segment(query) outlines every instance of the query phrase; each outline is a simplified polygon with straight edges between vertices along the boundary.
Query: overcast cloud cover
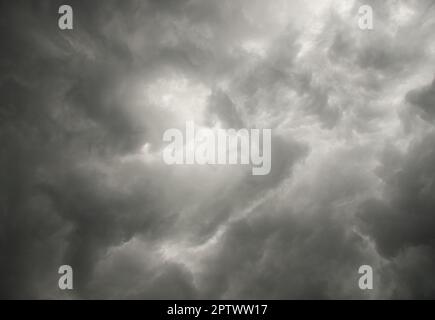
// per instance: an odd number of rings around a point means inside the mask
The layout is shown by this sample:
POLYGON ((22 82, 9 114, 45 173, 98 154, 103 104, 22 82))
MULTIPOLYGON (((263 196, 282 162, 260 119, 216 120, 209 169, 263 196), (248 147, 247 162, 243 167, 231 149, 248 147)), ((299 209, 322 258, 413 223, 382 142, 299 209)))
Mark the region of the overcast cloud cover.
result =
POLYGON ((40 1, 1 1, 0 11, 0 298, 133 298, 208 298, 263 299, 326 298, 435 298, 435 7, 433 0, 334 0, 310 1, 302 0, 40 1), (272 129, 272 170, 268 176, 253 176, 246 166, 168 166, 162 162, 162 133, 169 128, 183 128, 187 119, 206 127, 272 129), (74 9, 74 30, 60 31, 57 25, 59 5, 68 3, 74 9), (65 263, 74 268, 74 291, 58 290, 58 268, 65 263), (374 9, 374 31, 358 29, 358 7, 369 3, 374 9), (369 263, 374 268, 374 290, 358 289, 358 266, 369 263))

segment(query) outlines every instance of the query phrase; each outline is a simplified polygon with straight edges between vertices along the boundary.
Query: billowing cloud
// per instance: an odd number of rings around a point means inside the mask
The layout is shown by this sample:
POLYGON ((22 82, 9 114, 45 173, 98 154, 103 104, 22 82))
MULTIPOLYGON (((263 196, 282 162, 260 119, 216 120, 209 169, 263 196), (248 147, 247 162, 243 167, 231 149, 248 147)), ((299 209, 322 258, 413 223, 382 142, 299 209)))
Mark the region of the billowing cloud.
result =
POLYGON ((430 271, 434 265, 434 123, 435 93, 433 81, 435 9, 431 1, 327 1, 309 2, 300 0, 180 1, 69 1, 74 11, 74 30, 59 30, 57 23, 60 1, 0 1, 0 34, 2 45, 0 56, 0 298, 128 298, 132 299, 257 298, 434 298, 435 280, 430 271), (163 132, 170 128, 184 129, 187 120, 207 128, 268 128, 272 129, 271 173, 265 176, 252 176, 249 166, 197 165, 167 166, 162 160, 163 132), (374 290, 363 291, 358 288, 358 266, 369 263, 375 272, 374 290), (74 271, 74 291, 62 291, 57 287, 59 265, 70 264, 74 271), (365 31, 358 28, 358 9, 363 3, 373 6, 375 30, 365 31))

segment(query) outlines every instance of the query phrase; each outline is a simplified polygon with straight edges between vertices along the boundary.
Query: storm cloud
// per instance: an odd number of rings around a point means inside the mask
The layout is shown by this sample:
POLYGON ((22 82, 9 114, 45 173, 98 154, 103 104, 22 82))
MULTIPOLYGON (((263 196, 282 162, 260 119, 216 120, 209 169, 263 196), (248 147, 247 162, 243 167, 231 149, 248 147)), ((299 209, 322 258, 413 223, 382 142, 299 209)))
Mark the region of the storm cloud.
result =
POLYGON ((218 1, 214 0, 128 0, 66 1, 74 9, 74 30, 59 30, 58 9, 65 1, 0 1, 0 262, 0 299, 225 299, 435 298, 435 289, 435 127, 435 33, 435 7, 430 0, 347 1, 257 0, 218 1), (272 128, 271 173, 265 176, 252 176, 246 166, 191 165, 169 166, 162 161, 163 132, 170 128, 183 128, 187 120, 208 128, 272 128), (70 264, 74 271, 74 291, 58 289, 58 266, 70 264), (374 268, 374 290, 358 289, 358 267, 367 264, 374 268), (365 3, 373 7, 374 30, 361 30, 358 26, 358 8, 365 3))

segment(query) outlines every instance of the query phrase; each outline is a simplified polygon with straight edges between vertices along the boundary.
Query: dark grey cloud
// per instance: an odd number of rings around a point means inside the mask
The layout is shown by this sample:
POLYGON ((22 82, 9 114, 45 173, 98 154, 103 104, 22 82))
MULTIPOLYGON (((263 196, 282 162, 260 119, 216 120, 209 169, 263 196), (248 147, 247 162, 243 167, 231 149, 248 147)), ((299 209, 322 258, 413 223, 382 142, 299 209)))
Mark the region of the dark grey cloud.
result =
MULTIPOLYGON (((432 298, 435 292, 431 284, 431 277, 425 277, 429 283, 419 277, 423 274, 430 274, 429 269, 434 262, 434 235, 435 221, 433 216, 434 200, 434 158, 435 154, 433 146, 434 137, 433 133, 413 143, 408 153, 400 159, 391 173, 389 168, 379 167, 379 172, 385 183, 384 196, 380 199, 372 199, 363 204, 360 212, 361 230, 375 241, 379 253, 385 257, 391 260, 393 270, 397 269, 395 282, 399 285, 394 297, 432 298), (421 261, 421 268, 416 266, 412 260, 421 261)), ((387 162, 384 166, 391 165, 387 162)))
POLYGON ((309 217, 305 217, 286 208, 277 208, 271 203, 258 207, 245 218, 237 221, 229 226, 222 239, 205 263, 210 266, 202 276, 207 298, 236 298, 241 296, 251 299, 302 299, 307 297, 317 299, 346 296, 365 297, 362 293, 346 284, 354 282, 356 278, 353 271, 363 261, 367 259, 364 255, 364 244, 360 237, 346 231, 347 227, 328 209, 320 211, 309 217), (268 212, 268 216, 262 216, 264 211, 268 212))
POLYGON ((218 89, 210 96, 209 107, 209 112, 223 122, 228 128, 232 128, 239 129, 244 127, 243 122, 234 103, 231 100, 223 91, 218 89))
POLYGON ((419 108, 423 111, 422 118, 433 119, 434 114, 435 110, 435 80, 430 84, 419 89, 415 89, 409 92, 406 97, 407 101, 419 108))
POLYGON ((245 0, 237 1, 69 1, 74 10, 74 30, 59 31, 57 9, 64 1, 0 1, 0 213, 0 298, 158 298, 433 298, 435 285, 431 273, 434 263, 434 151, 433 117, 434 113, 433 54, 435 39, 432 32, 435 14, 431 1, 367 1, 375 12, 375 31, 363 32, 357 26, 357 8, 364 2, 331 0, 322 2, 245 0), (268 176, 251 176, 248 166, 167 166, 161 161, 162 133, 169 128, 183 128, 188 119, 207 127, 272 129, 272 170, 268 176), (57 289, 57 268, 66 263, 74 268, 75 289, 70 293, 57 289), (357 287, 359 265, 371 264, 375 272, 375 290, 368 292, 357 287))

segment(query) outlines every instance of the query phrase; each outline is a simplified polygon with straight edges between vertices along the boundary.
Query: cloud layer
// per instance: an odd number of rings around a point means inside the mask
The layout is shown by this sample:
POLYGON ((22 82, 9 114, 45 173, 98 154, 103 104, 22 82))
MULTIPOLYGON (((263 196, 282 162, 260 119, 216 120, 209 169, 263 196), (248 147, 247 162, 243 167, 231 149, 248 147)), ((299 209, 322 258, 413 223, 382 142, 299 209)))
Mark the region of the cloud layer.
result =
POLYGON ((435 86, 433 69, 435 48, 435 8, 430 1, 304 1, 300 0, 180 1, 70 1, 74 14, 74 30, 59 30, 57 10, 63 1, 0 1, 0 146, 0 298, 122 298, 140 299, 247 298, 281 299, 304 298, 435 298, 435 231, 435 86), (167 166, 162 162, 162 133, 169 128, 181 128, 190 120, 204 127, 272 129, 272 172, 266 176, 252 176, 246 166, 167 166), (358 266, 369 263, 374 269, 374 290, 364 292, 358 288, 358 266), (58 290, 58 266, 69 263, 74 269, 74 291, 58 290), (374 30, 365 31, 358 29, 358 8, 365 3, 374 7, 374 30))

